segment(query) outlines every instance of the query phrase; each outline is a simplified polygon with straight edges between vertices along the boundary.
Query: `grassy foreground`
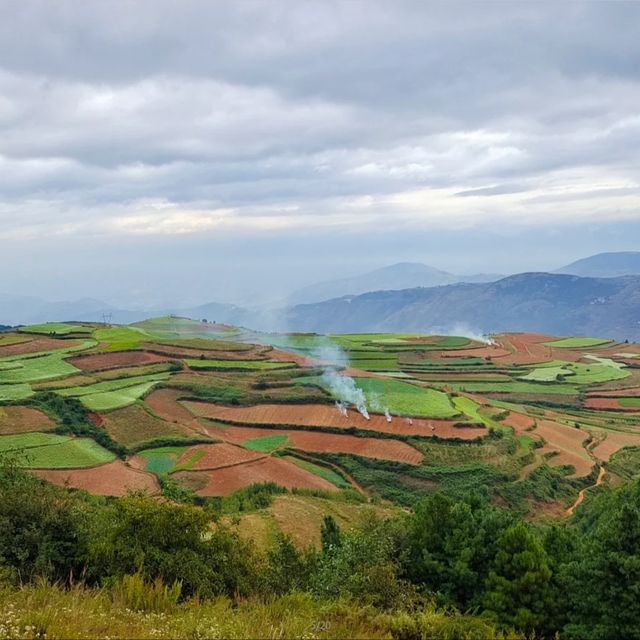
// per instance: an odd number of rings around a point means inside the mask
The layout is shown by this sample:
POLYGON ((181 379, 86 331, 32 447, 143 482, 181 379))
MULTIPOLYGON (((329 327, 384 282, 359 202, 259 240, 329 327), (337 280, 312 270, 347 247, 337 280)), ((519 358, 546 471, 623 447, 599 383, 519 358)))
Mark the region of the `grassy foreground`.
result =
POLYGON ((165 586, 160 582, 146 585, 134 575, 109 589, 92 589, 81 587, 63 590, 43 582, 16 590, 0 589, 0 638, 22 639, 39 638, 133 638, 146 639, 165 638, 188 639, 211 638, 388 638, 471 639, 516 638, 521 636, 501 634, 489 623, 477 617, 443 613, 430 608, 410 613, 386 613, 375 608, 346 601, 328 601, 315 598, 305 593, 285 595, 268 600, 254 599, 233 602, 224 596, 210 601, 190 600, 176 605, 178 590, 165 586))

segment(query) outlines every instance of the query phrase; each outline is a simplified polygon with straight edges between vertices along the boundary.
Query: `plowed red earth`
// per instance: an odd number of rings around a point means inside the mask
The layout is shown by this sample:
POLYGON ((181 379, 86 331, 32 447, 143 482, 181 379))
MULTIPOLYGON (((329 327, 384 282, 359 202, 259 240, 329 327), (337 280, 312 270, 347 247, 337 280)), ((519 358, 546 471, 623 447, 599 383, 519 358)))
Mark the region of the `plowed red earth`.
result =
POLYGON ((556 337, 543 334, 531 333, 523 333, 521 334, 505 334, 497 337, 497 342, 506 350, 511 352, 507 355, 492 358, 496 363, 509 364, 532 364, 550 361, 556 359, 568 361, 578 361, 583 355, 580 351, 576 350, 560 348, 552 348, 543 343, 558 339, 556 337))
POLYGON ((627 412, 640 412, 640 407, 626 406, 620 405, 618 398, 592 397, 585 400, 585 407, 590 409, 603 410, 609 410, 627 412))
POLYGON ((404 435, 437 436, 443 438, 451 438, 472 439, 480 437, 486 433, 482 428, 456 427, 453 421, 414 418, 411 422, 404 418, 394 417, 389 423, 384 415, 372 414, 367 421, 358 411, 347 410, 347 416, 343 416, 335 406, 316 404, 292 405, 267 404, 248 407, 229 407, 196 401, 185 401, 183 405, 198 416, 241 423, 271 425, 276 424, 342 428, 355 427, 359 429, 404 435))
POLYGON ((317 489, 331 491, 337 491, 337 487, 323 478, 305 470, 292 463, 282 459, 273 457, 267 457, 256 461, 231 467, 208 471, 194 472, 188 472, 207 477, 207 485, 196 492, 203 496, 228 495, 240 489, 255 483, 274 482, 289 489, 298 488, 317 489))
POLYGON ((42 478, 57 485, 84 489, 94 494, 116 496, 122 496, 132 490, 139 491, 145 491, 149 493, 159 493, 159 487, 154 475, 132 468, 119 459, 110 463, 96 467, 83 469, 63 470, 34 470, 33 473, 42 478))
POLYGON ((510 412, 502 421, 502 423, 513 428, 517 434, 521 435, 527 433, 527 429, 531 429, 535 424, 535 419, 528 415, 514 412, 510 412))
POLYGON ((171 389, 160 389, 153 392, 145 398, 145 402, 155 414, 168 421, 184 424, 191 424, 193 420, 193 415, 182 406, 177 400, 184 392, 171 389))
POLYGON ((595 456, 601 460, 608 461, 613 454, 626 446, 636 446, 640 445, 640 433, 635 434, 629 433, 624 433, 612 431, 607 431, 604 438, 592 451, 595 456))
POLYGON ((7 406, 5 407, 0 407, 0 434, 15 434, 33 431, 47 430, 52 428, 56 425, 46 414, 34 408, 19 406, 7 406))
POLYGON ((594 463, 584 448, 584 443, 588 436, 584 431, 558 422, 543 419, 537 421, 537 428, 530 434, 542 436, 546 442, 546 450, 553 450, 559 452, 548 461, 553 465, 560 465, 569 464, 575 466, 575 476, 584 476, 590 473, 594 463))
POLYGON ((594 391, 588 394, 591 398, 602 397, 636 397, 640 396, 640 387, 633 387, 629 388, 626 388, 611 390, 594 391))
POLYGON ((456 350, 449 350, 440 352, 440 357, 445 358, 451 358, 474 357, 484 358, 488 357, 493 358, 497 358, 503 356, 508 356, 511 352, 501 347, 488 345, 480 347, 456 350))
POLYGON ((41 352, 57 349, 79 346, 81 342, 74 340, 58 340, 45 337, 37 338, 30 341, 0 347, 0 357, 41 352))
POLYGON ((289 430, 243 427, 229 427, 225 428, 210 428, 209 433, 213 436, 240 444, 251 439, 272 435, 286 435, 289 439, 289 446, 305 451, 324 453, 348 453, 371 458, 390 460, 411 464, 417 464, 423 459, 423 454, 406 443, 396 440, 372 438, 362 438, 346 435, 307 431, 289 430))
POLYGON ((249 462, 265 457, 265 454, 258 453, 229 443, 220 443, 209 445, 198 445, 191 447, 184 452, 180 459, 179 463, 183 463, 187 461, 197 452, 204 451, 204 455, 197 460, 190 468, 192 470, 206 470, 232 466, 249 462))
POLYGON ((72 365, 82 370, 89 371, 95 371, 123 367, 144 365, 167 361, 168 358, 155 354, 142 351, 123 351, 121 352, 115 352, 85 355, 72 358, 67 360, 72 365))

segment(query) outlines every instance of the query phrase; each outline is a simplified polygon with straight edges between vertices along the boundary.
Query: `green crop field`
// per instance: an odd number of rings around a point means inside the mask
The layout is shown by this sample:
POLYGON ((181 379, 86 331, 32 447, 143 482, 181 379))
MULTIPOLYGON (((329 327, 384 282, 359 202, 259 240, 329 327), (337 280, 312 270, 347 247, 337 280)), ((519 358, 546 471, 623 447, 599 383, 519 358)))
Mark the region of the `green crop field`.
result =
POLYGON ((264 453, 271 452, 285 445, 288 441, 288 435, 275 435, 271 435, 254 438, 246 441, 241 445, 245 448, 264 453))
POLYGON ((611 341, 606 339, 589 337, 570 337, 556 340, 545 343, 548 346, 562 348, 586 348, 605 345, 610 343, 611 341))
POLYGON ((0 402, 5 401, 15 401, 25 399, 33 395, 33 391, 30 385, 25 383, 20 384, 0 384, 0 402))
POLYGON ((80 398, 83 404, 89 409, 93 411, 107 411, 128 406, 144 396, 144 395, 158 383, 153 381, 128 387, 115 391, 85 395, 80 398))
POLYGON ((137 376, 104 381, 98 382, 94 384, 65 388, 57 391, 57 394, 68 397, 80 397, 88 395, 94 395, 107 392, 111 392, 146 383, 166 380, 170 377, 168 373, 163 372, 144 376, 137 376))
POLYGON ((142 342, 150 339, 149 334, 141 328, 133 327, 115 327, 111 328, 104 328, 98 329, 93 333, 93 337, 101 343, 108 343, 105 350, 111 351, 135 349, 139 347, 142 342))
POLYGON ((62 336, 74 333, 84 333, 89 334, 93 332, 93 328, 79 324, 61 323, 46 323, 44 324, 36 324, 24 327, 21 327, 17 330, 24 333, 30 333, 62 336))
POLYGON ((411 384, 396 380, 383 380, 375 378, 360 378, 355 379, 358 387, 363 390, 370 406, 375 409, 376 403, 383 403, 393 414, 442 418, 453 417, 458 413, 445 393, 432 389, 419 387, 411 384))
POLYGON ((292 362, 278 362, 258 360, 231 360, 209 359, 186 359, 185 361, 189 367, 196 369, 213 369, 246 371, 257 370, 269 370, 291 368, 297 366, 292 362))
POLYGON ((54 353, 46 355, 24 357, 20 359, 14 358, 0 360, 0 383, 21 383, 67 376, 80 372, 77 368, 63 360, 65 353, 54 353))
POLYGON ((619 400, 619 404, 624 407, 636 407, 640 410, 640 397, 620 397, 619 400))
POLYGON ((91 467, 115 460, 115 455, 105 449, 89 438, 72 438, 68 436, 35 432, 16 435, 0 436, 0 452, 6 453, 10 452, 24 458, 24 466, 31 468, 65 469, 91 467))
POLYGON ((142 450, 139 455, 146 459, 145 470, 161 475, 169 473, 174 470, 180 458, 187 448, 183 446, 169 446, 142 450))
POLYGON ((310 472, 323 478, 340 488, 348 488, 352 486, 346 479, 332 469, 292 456, 285 456, 285 459, 310 472))

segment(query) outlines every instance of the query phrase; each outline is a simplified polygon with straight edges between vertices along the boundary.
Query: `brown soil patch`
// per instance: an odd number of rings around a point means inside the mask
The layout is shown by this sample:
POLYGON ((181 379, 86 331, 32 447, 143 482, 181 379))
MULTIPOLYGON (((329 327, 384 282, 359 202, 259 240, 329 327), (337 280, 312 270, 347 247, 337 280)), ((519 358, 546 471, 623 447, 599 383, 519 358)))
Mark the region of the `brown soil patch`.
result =
POLYGON ((510 355, 511 352, 504 348, 496 345, 487 345, 473 348, 454 350, 448 350, 440 352, 440 357, 445 358, 479 357, 480 358, 496 358, 510 355))
POLYGON ((293 425, 340 428, 344 429, 353 428, 402 435, 437 436, 443 438, 451 438, 472 439, 480 437, 486 433, 483 428, 456 427, 454 421, 414 418, 410 420, 395 416, 389 423, 384 415, 372 414, 368 421, 358 412, 350 409, 344 417, 334 405, 310 404, 289 405, 279 404, 266 404, 247 407, 230 407, 197 401, 185 401, 184 406, 198 416, 245 424, 286 425, 293 425))
POLYGON ((191 447, 184 452, 179 461, 179 464, 187 462, 197 451, 204 451, 204 455, 198 459, 188 471, 207 470, 233 466, 257 460, 266 457, 265 454, 248 450, 238 446, 228 443, 219 443, 210 445, 198 445, 191 447))
POLYGON ((121 460, 117 460, 110 463, 96 467, 84 469, 62 470, 33 470, 34 474, 56 485, 85 489, 93 494, 116 496, 126 495, 130 491, 145 491, 152 494, 159 492, 159 486, 153 474, 147 473, 136 469, 121 460))
POLYGON ((549 361, 552 359, 552 349, 542 343, 556 339, 555 337, 543 334, 527 333, 520 334, 504 334, 497 337, 497 343, 507 351, 509 355, 499 356, 493 359, 498 363, 521 364, 531 364, 549 361))
POLYGON ((83 343, 77 340, 68 340, 56 339, 45 337, 39 337, 26 342, 0 346, 0 358, 15 355, 28 354, 78 346, 83 343))
POLYGON ((619 403, 619 399, 615 397, 591 397, 586 400, 584 404, 585 408, 600 410, 608 410, 626 412, 640 412, 640 407, 627 406, 623 406, 619 403))
POLYGON ((547 444, 543 450, 552 450, 558 453, 548 460, 550 464, 555 466, 569 464, 575 466, 575 476, 584 476, 590 473, 594 463, 585 450, 583 445, 588 436, 584 431, 555 421, 543 419, 537 421, 537 426, 530 435, 539 435, 544 438, 547 444))
POLYGON ((139 405, 132 405, 127 407, 109 412, 103 416, 104 426, 113 439, 125 445, 130 446, 158 438, 170 436, 185 437, 194 436, 193 431, 170 422, 152 416, 139 405))
POLYGON ((189 424, 193 422, 193 415, 182 406, 178 401, 181 396, 185 395, 185 392, 173 389, 159 389, 154 391, 145 398, 145 402, 150 409, 156 414, 167 421, 185 424, 189 424))
POLYGON ((518 435, 529 434, 526 429, 531 429, 535 424, 536 422, 534 418, 528 415, 514 412, 511 412, 500 422, 513 428, 518 435))
POLYGON ((389 439, 369 438, 363 438, 347 435, 335 434, 319 432, 245 427, 227 427, 225 428, 211 428, 207 431, 212 435, 239 444, 251 439, 272 435, 286 435, 289 439, 288 446, 305 451, 320 453, 348 453, 365 457, 402 462, 408 464, 417 464, 423 459, 423 454, 404 442, 389 439))
POLYGON ((286 488, 302 488, 338 491, 337 487, 323 478, 305 470, 290 462, 276 457, 268 457, 244 464, 207 471, 189 472, 189 475, 204 475, 207 479, 207 485, 197 492, 203 496, 228 495, 240 489, 255 483, 274 482, 286 488))
POLYGON ((36 431, 48 431, 56 426, 54 421, 41 411, 30 407, 15 406, 0 407, 0 434, 4 435, 9 434, 15 434, 36 431))
POLYGON ((68 359, 67 362, 82 370, 89 371, 95 371, 123 367, 143 365, 161 362, 165 362, 168 358, 155 354, 142 351, 119 351, 84 355, 68 359))
POLYGON ((613 397, 640 397, 640 387, 632 387, 630 388, 622 389, 604 390, 600 391, 596 390, 588 393, 589 399, 593 398, 606 397, 608 398, 613 397))
POLYGON ((600 432, 604 437, 602 441, 592 450, 593 455, 599 459, 604 461, 608 461, 614 453, 627 446, 636 446, 640 445, 640 433, 627 433, 604 430, 600 432))

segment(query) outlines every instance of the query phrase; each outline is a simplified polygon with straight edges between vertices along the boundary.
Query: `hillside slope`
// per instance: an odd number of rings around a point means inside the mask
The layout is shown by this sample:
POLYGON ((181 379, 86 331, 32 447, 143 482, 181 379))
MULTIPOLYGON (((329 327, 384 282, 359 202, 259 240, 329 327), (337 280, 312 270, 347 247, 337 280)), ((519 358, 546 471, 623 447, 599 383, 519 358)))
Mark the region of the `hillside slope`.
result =
POLYGON ((374 331, 449 331, 463 325, 480 332, 519 331, 534 331, 562 334, 598 335, 624 340, 640 340, 640 276, 597 279, 558 274, 528 273, 508 277, 493 283, 477 284, 458 284, 440 287, 407 289, 399 291, 379 291, 353 297, 344 297, 316 304, 298 305, 290 310, 288 316, 289 326, 296 331, 352 332, 374 331))
POLYGON ((555 271, 557 273, 576 275, 586 277, 617 277, 627 275, 636 275, 640 274, 640 252, 617 252, 601 253, 578 260, 555 271))

